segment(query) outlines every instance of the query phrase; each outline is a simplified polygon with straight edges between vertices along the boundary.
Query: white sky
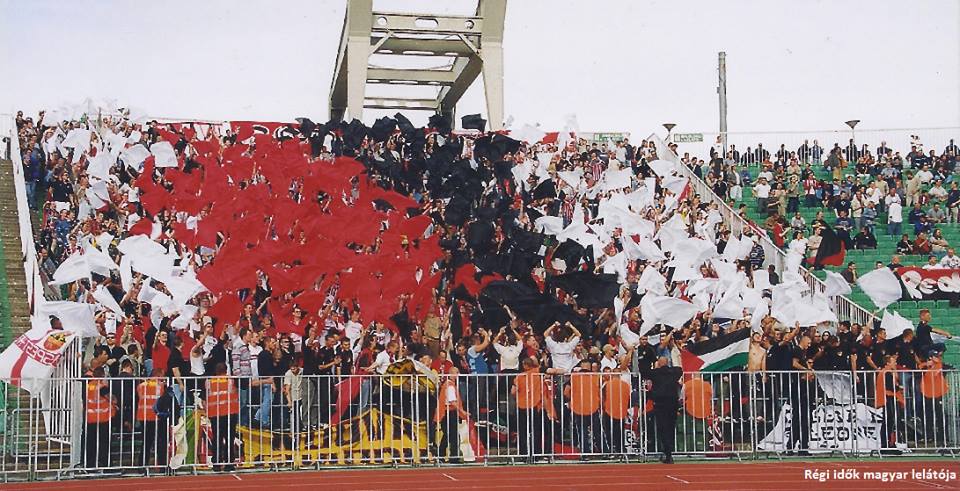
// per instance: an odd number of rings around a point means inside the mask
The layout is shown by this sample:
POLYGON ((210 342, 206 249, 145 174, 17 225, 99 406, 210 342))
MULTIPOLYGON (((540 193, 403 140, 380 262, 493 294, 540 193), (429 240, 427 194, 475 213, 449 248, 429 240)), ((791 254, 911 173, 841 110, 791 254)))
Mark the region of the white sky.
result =
MULTIPOLYGON (((505 35, 505 110, 517 123, 539 123, 546 129, 561 128, 566 114, 576 113, 582 130, 622 130, 644 133, 660 129, 661 122, 678 122, 677 131, 717 131, 717 51, 728 52, 729 131, 840 129, 846 119, 862 119, 861 128, 896 128, 960 126, 960 2, 953 0, 896 0, 802 1, 792 0, 668 1, 510 0, 505 35)), ((29 111, 93 99, 111 99, 140 108, 155 116, 244 120, 290 120, 303 115, 326 121, 328 94, 346 0, 289 0, 281 2, 257 0, 166 0, 153 2, 120 0, 0 0, 0 112, 29 111)), ((485 111, 481 86, 474 85, 461 102, 457 115, 485 111)), ((375 7, 424 11, 437 1, 381 1, 375 7)))

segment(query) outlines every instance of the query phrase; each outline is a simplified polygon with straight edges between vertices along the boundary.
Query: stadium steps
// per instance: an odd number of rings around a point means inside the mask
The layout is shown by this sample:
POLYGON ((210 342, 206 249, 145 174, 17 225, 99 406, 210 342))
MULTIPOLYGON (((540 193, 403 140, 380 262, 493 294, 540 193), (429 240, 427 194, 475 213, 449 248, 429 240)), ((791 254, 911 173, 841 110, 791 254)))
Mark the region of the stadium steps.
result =
MULTIPOLYGON (((4 266, 0 272, 0 352, 4 349, 18 336, 30 329, 30 307, 28 303, 25 273, 23 269, 22 243, 20 239, 18 213, 12 163, 8 160, 0 160, 0 252, 3 256, 4 266)), ((13 408, 32 408, 29 392, 17 390, 4 385, 0 399, 0 433, 6 435, 4 452, 4 460, 12 459, 21 465, 26 451, 42 461, 59 463, 69 459, 70 446, 43 439, 36 440, 29 429, 36 427, 36 416, 31 417, 30 411, 20 411, 13 408)))
POLYGON ((5 347, 17 336, 29 329, 30 323, 30 308, 27 301, 26 279, 23 268, 22 247, 20 239, 16 197, 12 164, 9 160, 0 161, 0 245, 4 260, 4 267, 0 274, 0 315, 2 319, 0 326, 0 347, 5 347))

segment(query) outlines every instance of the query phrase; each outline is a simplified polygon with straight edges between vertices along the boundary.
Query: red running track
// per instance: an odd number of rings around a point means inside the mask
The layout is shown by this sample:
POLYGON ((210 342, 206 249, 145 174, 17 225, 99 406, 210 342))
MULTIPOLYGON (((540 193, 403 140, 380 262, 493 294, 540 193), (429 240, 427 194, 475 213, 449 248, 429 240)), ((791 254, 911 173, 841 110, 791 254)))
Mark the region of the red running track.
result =
POLYGON ((538 490, 543 489, 570 490, 591 489, 770 490, 809 490, 813 489, 850 490, 900 489, 905 490, 960 490, 960 481, 911 477, 911 471, 928 470, 954 472, 960 479, 960 462, 944 460, 924 461, 892 461, 878 462, 818 462, 792 461, 761 463, 686 463, 670 465, 658 464, 585 464, 456 468, 389 469, 245 473, 192 476, 74 480, 0 485, 3 490, 28 490, 51 489, 62 491, 95 489, 102 491, 138 490, 177 491, 200 489, 208 491, 227 490, 263 490, 276 491, 310 486, 332 490, 406 490, 515 489, 538 490), (823 471, 829 475, 840 470, 860 471, 861 479, 817 481, 804 473, 810 471, 823 471), (885 482, 864 478, 863 472, 906 472, 906 479, 885 482))

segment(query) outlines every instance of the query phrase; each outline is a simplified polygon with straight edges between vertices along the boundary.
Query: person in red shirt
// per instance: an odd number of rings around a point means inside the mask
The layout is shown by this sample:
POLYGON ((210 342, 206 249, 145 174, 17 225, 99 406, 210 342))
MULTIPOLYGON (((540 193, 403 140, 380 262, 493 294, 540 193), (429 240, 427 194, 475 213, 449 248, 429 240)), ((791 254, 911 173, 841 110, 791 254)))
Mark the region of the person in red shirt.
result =
POLYGON ((433 370, 442 375, 449 374, 454 365, 449 359, 446 351, 439 351, 436 359, 432 363, 430 367, 433 370))
POLYGON ((170 354, 168 335, 167 331, 162 330, 157 333, 151 353, 152 365, 151 372, 158 369, 165 373, 167 372, 169 362, 170 354))
POLYGON ((805 198, 805 207, 813 207, 817 205, 817 201, 816 192, 819 186, 818 182, 812 174, 802 182, 805 198))

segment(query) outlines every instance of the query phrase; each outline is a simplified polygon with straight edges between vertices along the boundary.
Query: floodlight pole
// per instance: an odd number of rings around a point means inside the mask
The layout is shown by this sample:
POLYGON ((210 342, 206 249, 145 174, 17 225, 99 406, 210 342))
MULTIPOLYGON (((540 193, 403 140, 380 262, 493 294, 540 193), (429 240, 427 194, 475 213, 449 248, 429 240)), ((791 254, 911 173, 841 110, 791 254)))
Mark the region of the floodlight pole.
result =
POLYGON ((674 123, 663 123, 662 125, 667 131, 667 133, 665 141, 668 143, 672 143, 672 129, 677 125, 674 123))
POLYGON ((846 125, 850 127, 851 131, 851 138, 853 141, 854 146, 856 146, 855 133, 855 129, 856 125, 861 121, 859 120, 850 120, 845 122, 846 125))
POLYGON ((719 129, 723 152, 722 158, 725 158, 727 153, 727 103, 726 80, 726 52, 719 52, 718 66, 719 78, 719 84, 717 89, 719 97, 719 129))

